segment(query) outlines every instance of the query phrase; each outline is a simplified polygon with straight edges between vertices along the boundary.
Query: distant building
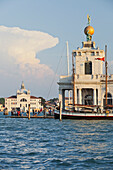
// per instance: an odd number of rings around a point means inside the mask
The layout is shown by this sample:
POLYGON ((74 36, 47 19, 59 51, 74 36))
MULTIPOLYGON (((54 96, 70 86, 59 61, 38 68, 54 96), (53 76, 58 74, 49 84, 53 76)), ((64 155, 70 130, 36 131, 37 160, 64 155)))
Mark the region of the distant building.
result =
POLYGON ((22 81, 21 88, 22 89, 18 90, 17 91, 16 95, 15 95, 5 98, 5 108, 8 108, 8 111, 10 111, 15 108, 16 110, 16 108, 20 108, 21 111, 27 111, 30 103, 30 108, 31 110, 35 109, 39 109, 39 110, 43 108, 43 106, 41 106, 41 99, 37 97, 33 96, 30 95, 30 90, 26 90, 23 82, 22 81))

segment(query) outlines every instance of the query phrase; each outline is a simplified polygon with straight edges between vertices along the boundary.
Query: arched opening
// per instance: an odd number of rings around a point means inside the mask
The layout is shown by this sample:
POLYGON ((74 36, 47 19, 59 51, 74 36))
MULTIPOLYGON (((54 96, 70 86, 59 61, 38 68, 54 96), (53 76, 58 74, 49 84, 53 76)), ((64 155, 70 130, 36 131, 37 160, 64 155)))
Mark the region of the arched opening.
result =
MULTIPOLYGON (((107 93, 107 105, 112 105, 113 101, 112 103, 112 97, 111 93, 107 93)), ((105 110, 106 104, 106 95, 105 93, 103 101, 103 106, 105 110)), ((106 108, 111 109, 113 107, 108 107, 106 108)))
POLYGON ((90 74, 91 76, 92 72, 92 62, 91 61, 87 61, 86 63, 85 61, 85 74, 90 74))
POLYGON ((19 101, 22 102, 26 102, 28 101, 24 98, 23 98, 19 101))

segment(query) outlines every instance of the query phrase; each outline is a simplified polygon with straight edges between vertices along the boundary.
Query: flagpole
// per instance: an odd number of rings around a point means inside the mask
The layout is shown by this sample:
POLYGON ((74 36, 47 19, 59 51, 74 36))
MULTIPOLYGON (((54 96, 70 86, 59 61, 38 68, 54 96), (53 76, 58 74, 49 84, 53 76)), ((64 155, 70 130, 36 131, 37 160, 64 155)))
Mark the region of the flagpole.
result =
POLYGON ((105 45, 105 97, 106 95, 105 101, 106 111, 107 109, 107 70, 108 66, 106 65, 108 65, 107 60, 107 45, 105 45))

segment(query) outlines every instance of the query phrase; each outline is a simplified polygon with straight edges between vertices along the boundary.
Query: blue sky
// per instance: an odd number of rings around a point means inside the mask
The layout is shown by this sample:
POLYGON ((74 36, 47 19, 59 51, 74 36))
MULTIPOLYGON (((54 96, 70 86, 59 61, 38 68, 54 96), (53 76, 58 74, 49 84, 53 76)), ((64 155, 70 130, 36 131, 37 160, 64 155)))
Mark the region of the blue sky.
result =
MULTIPOLYGON (((70 42, 69 43, 70 59, 70 68, 71 66, 71 54, 72 50, 78 48, 76 47, 81 47, 81 42, 86 40, 84 33, 84 29, 87 24, 87 14, 91 15, 91 25, 94 27, 95 31, 93 38, 93 40, 100 49, 104 49, 106 43, 108 46, 108 59, 111 63, 109 72, 113 74, 113 50, 112 46, 113 42, 113 1, 111 0, 56 0, 0 0, 0 26, 3 26, 0 34, 1 38, 0 45, 0 55, 1 61, 0 68, 1 66, 0 73, 1 80, 0 89, 0 97, 6 97, 15 94, 17 89, 20 88, 21 82, 24 81, 26 88, 31 90, 32 95, 41 96, 47 99, 48 98, 58 97, 58 87, 57 83, 60 74, 65 74, 67 70, 66 66, 66 41, 70 42), (50 42, 50 44, 46 46, 45 44, 41 51, 38 44, 41 40, 40 36, 38 37, 34 34, 38 31, 49 34, 44 38, 50 42), (18 48, 24 53, 18 54, 17 46, 14 46, 15 42, 18 42, 17 45, 21 42, 24 49, 24 43, 26 43, 25 49, 28 50, 28 56, 27 61, 29 57, 29 63, 26 63, 24 54, 27 51, 22 51, 23 50, 21 46, 18 48), (27 32, 26 41, 24 41, 24 31, 30 31, 32 32, 27 32), (37 43, 37 48, 32 48, 34 44, 34 40, 36 45, 37 43), (21 59, 23 62, 23 57, 25 64, 21 66, 21 59), (32 38, 32 42, 30 42, 29 33, 32 38), (13 28, 17 27, 19 29, 13 29, 13 28), (4 33, 4 29, 8 31, 4 33), (12 31, 13 33, 13 41, 12 38, 12 31), (60 59, 61 59, 61 63, 59 64, 60 59), (31 54, 31 60, 29 54, 31 54), (9 50, 9 45, 10 47, 10 53, 9 50), (17 36, 17 31, 19 33, 17 36), (34 38, 37 37, 37 40, 34 38), (12 28, 11 30, 8 28, 12 28)), ((70 72, 71 74, 71 67, 70 72)))

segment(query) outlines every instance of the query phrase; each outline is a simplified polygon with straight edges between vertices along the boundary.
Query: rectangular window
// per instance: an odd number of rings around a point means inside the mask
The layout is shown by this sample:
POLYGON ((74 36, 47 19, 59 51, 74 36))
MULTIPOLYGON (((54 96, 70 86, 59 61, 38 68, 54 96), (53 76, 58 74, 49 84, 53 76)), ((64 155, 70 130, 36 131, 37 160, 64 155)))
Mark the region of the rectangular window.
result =
POLYGON ((93 52, 91 52, 91 56, 94 56, 96 54, 93 52))
POLYGON ((99 52, 97 52, 97 56, 99 56, 99 52))
POLYGON ((91 76, 92 72, 92 62, 86 62, 85 65, 85 74, 90 74, 91 76))

